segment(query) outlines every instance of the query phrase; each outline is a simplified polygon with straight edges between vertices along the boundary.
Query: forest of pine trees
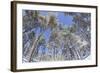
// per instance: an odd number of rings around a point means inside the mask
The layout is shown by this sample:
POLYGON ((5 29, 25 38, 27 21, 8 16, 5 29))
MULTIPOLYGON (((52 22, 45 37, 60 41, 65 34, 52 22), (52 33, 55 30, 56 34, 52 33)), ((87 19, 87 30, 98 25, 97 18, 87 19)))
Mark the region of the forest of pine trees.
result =
POLYGON ((27 10, 23 10, 23 40, 22 59, 23 63, 26 62, 33 62, 50 61, 58 61, 81 60, 86 59, 91 53, 91 26, 91 14, 89 13, 70 12, 61 12, 45 11, 27 10), (72 18, 72 22, 71 24, 67 24, 62 22, 59 22, 59 17, 58 19, 59 13, 61 13, 66 17, 70 17, 72 18))

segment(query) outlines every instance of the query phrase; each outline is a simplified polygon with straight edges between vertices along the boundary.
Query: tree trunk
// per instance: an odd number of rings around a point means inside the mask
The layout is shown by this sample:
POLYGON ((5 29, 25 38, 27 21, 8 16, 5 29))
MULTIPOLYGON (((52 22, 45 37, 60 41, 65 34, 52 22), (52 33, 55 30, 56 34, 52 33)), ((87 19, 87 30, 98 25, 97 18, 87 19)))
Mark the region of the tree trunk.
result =
POLYGON ((33 44, 31 48, 28 56, 29 56, 29 57, 28 61, 31 62, 33 55, 34 55, 37 48, 37 47, 39 40, 42 35, 42 32, 36 39, 33 44))

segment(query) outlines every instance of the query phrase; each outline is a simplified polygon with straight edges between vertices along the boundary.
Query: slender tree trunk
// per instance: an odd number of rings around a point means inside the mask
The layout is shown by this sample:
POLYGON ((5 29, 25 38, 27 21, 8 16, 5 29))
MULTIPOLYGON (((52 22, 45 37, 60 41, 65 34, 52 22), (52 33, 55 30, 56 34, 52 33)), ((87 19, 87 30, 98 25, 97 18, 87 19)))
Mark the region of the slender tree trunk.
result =
POLYGON ((29 53, 29 57, 28 61, 31 62, 33 56, 37 48, 37 46, 39 42, 38 42, 41 36, 42 36, 42 32, 36 39, 33 44, 31 48, 29 53))

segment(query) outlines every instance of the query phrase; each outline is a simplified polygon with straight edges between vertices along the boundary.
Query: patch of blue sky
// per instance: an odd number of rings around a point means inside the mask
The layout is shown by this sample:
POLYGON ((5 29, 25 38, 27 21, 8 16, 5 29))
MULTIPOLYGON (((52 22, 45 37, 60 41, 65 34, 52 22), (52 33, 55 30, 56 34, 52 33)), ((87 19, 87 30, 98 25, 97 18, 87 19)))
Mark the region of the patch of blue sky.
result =
POLYGON ((51 34, 51 32, 50 28, 48 29, 44 32, 44 37, 46 40, 46 44, 48 42, 51 34))
POLYGON ((65 12, 58 12, 46 11, 40 11, 40 14, 46 16, 47 16, 48 12, 50 12, 56 16, 58 22, 61 23, 62 26, 68 26, 72 25, 73 21, 72 22, 73 18, 72 16, 68 16, 63 13, 65 12))
POLYGON ((34 28, 35 35, 37 38, 40 34, 40 28, 39 27, 35 29, 34 28))
POLYGON ((68 26, 72 25, 73 21, 72 22, 73 18, 72 16, 65 16, 63 12, 59 12, 57 18, 59 22, 60 22, 62 26, 68 26))

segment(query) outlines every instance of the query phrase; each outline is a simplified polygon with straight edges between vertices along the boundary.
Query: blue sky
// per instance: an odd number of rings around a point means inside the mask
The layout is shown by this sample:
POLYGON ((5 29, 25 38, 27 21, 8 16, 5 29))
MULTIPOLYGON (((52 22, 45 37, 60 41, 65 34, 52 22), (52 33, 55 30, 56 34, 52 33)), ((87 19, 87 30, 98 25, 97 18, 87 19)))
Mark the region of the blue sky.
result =
MULTIPOLYGON (((72 21, 73 17, 71 16, 66 16, 65 17, 64 12, 51 12, 56 15, 57 15, 57 17, 58 21, 64 25, 70 26, 73 22, 72 21)), ((49 11, 40 11, 40 14, 46 16, 47 15, 49 11)))
POLYGON ((63 25, 67 25, 68 26, 72 24, 73 23, 72 20, 73 19, 72 16, 65 16, 63 12, 59 12, 58 14, 59 14, 57 18, 58 18, 59 22, 63 23, 63 25))

